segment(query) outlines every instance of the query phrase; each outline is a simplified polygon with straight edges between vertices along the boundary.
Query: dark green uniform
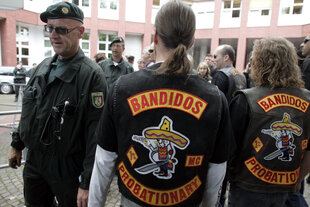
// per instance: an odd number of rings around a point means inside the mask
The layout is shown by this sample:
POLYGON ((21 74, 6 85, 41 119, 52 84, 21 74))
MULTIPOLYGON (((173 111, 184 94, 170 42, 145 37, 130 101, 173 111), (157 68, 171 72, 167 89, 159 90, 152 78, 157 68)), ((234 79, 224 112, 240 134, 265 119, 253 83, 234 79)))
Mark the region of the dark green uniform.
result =
POLYGON ((57 54, 52 58, 47 58, 37 67, 24 92, 22 111, 19 129, 19 133, 13 133, 13 139, 11 146, 21 151, 26 146, 29 150, 24 170, 24 188, 26 205, 43 204, 47 207, 55 195, 61 206, 76 206, 77 191, 78 187, 88 190, 94 160, 95 148, 94 132, 104 104, 104 100, 106 93, 106 82, 102 71, 98 65, 85 56, 80 48, 78 53, 72 58, 66 62, 57 61, 57 54), (52 71, 56 68, 58 72, 52 71))
POLYGON ((109 88, 111 88, 111 85, 122 75, 128 74, 133 72, 134 70, 132 66, 127 62, 122 59, 121 60, 120 62, 115 64, 111 58, 105 60, 100 63, 99 64, 103 71, 107 81, 108 87, 109 88))

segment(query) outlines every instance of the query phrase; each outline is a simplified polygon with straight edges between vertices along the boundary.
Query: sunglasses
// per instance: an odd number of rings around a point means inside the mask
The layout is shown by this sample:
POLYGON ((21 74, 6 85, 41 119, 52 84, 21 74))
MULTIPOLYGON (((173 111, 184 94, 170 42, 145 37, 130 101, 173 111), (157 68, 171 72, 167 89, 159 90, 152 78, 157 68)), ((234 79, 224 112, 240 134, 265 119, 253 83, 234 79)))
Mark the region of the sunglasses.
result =
POLYGON ((305 45, 310 39, 305 38, 303 42, 305 45))
POLYGON ((50 25, 44 25, 44 30, 49 33, 53 33, 52 32, 55 28, 55 31, 56 33, 61 35, 65 35, 69 33, 75 29, 79 28, 81 26, 77 26, 69 29, 65 27, 54 27, 50 25))

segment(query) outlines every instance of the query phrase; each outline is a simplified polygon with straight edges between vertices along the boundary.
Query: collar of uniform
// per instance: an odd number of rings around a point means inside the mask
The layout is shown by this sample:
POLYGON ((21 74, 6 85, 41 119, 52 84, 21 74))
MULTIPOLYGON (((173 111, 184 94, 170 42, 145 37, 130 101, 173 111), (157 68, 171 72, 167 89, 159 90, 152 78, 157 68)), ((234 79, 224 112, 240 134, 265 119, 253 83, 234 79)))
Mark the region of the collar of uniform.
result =
MULTIPOLYGON (((109 57, 109 65, 113 66, 112 65, 114 66, 114 62, 111 57, 110 59, 109 57)), ((118 66, 122 65, 124 61, 122 57, 119 63, 118 61, 118 65, 116 66, 118 66)))
POLYGON ((70 82, 75 78, 76 74, 79 70, 81 63, 80 59, 81 59, 85 56, 80 47, 77 53, 66 66, 65 65, 64 72, 62 74, 55 76, 65 82, 69 83, 70 82))
MULTIPOLYGON (((81 63, 78 61, 77 61, 85 56, 80 47, 78 51, 78 52, 68 65, 69 67, 66 68, 64 73, 62 75, 58 76, 56 76, 65 82, 71 82, 73 78, 74 78, 76 73, 79 69, 81 63)), ((46 61, 43 66, 38 67, 38 71, 36 72, 35 76, 45 76, 51 69, 54 65, 52 64, 55 63, 58 57, 58 56, 56 53, 52 58, 48 58, 46 61)))

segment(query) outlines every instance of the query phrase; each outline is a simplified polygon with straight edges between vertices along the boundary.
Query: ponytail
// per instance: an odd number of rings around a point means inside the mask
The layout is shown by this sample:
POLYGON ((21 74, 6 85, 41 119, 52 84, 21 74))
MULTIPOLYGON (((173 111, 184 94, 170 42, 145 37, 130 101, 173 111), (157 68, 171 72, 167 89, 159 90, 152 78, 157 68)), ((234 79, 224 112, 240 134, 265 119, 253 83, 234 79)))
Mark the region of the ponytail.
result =
POLYGON ((155 72, 159 73, 182 74, 185 75, 190 73, 192 68, 193 68, 192 63, 189 59, 187 51, 193 43, 195 31, 195 15, 192 9, 187 5, 177 0, 167 2, 163 5, 157 14, 155 21, 155 26, 157 34, 167 49, 171 49, 173 52, 160 67, 155 72))
POLYGON ((175 49, 174 51, 166 60, 156 71, 157 73, 161 73, 180 74, 188 74, 190 73, 193 66, 192 62, 190 61, 188 57, 187 50, 186 46, 183 44, 179 44, 175 49))

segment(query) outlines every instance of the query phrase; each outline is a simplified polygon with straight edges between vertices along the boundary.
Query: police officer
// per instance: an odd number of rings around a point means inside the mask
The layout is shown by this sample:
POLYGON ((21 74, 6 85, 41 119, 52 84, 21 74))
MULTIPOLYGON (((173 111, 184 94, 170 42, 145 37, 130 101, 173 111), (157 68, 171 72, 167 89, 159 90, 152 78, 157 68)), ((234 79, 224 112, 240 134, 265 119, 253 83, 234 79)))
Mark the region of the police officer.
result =
POLYGON ((9 155, 9 164, 13 169, 21 165, 22 149, 27 146, 28 150, 23 176, 24 180, 24 194, 26 206, 52 206, 55 197, 61 207, 87 206, 89 184, 94 160, 95 147, 94 132, 103 107, 106 90, 106 82, 102 71, 98 65, 84 55, 83 51, 79 47, 79 41, 82 37, 85 29, 83 25, 83 12, 74 4, 66 2, 61 2, 50 6, 40 16, 41 20, 46 23, 45 30, 49 34, 50 40, 56 55, 46 59, 38 65, 27 85, 24 94, 21 118, 18 130, 12 135, 11 151, 9 155))
POLYGON ((150 67, 121 77, 117 80, 109 92, 106 105, 96 131, 98 142, 94 167, 91 180, 90 189, 89 206, 95 207, 104 206, 111 179, 115 170, 117 169, 119 189, 122 195, 121 200, 121 206, 199 206, 202 202, 203 206, 216 206, 221 183, 225 173, 230 141, 232 136, 227 103, 225 96, 218 88, 193 73, 191 62, 188 57, 188 51, 193 44, 195 29, 195 15, 191 8, 178 1, 170 1, 159 9, 155 22, 155 33, 154 40, 156 56, 156 63, 150 67))
POLYGON ((111 58, 109 58, 99 63, 99 64, 103 71, 107 81, 108 87, 109 89, 113 83, 122 75, 128 74, 133 72, 134 70, 132 66, 126 61, 124 60, 122 56, 125 49, 125 43, 123 38, 121 37, 115 37, 112 41, 110 45, 110 49, 112 50, 112 54, 111 58))
POLYGON ((237 149, 233 159, 229 168, 230 192, 229 202, 231 206, 252 206, 254 202, 258 206, 264 206, 283 207, 289 193, 297 192, 301 181, 309 170, 310 149, 308 144, 310 135, 310 113, 309 108, 310 92, 304 89, 304 83, 301 78, 301 73, 297 61, 297 56, 294 47, 288 40, 278 37, 272 37, 254 41, 254 44, 251 65, 252 69, 251 78, 257 86, 250 89, 242 90, 236 94, 231 103, 230 108, 232 123, 237 145, 237 149))
POLYGON ((21 85, 22 84, 26 84, 26 74, 27 72, 25 68, 23 67, 22 62, 23 61, 18 61, 17 64, 18 65, 15 67, 13 72, 14 76, 14 84, 16 84, 15 87, 15 102, 17 102, 19 96, 19 92, 21 85))

